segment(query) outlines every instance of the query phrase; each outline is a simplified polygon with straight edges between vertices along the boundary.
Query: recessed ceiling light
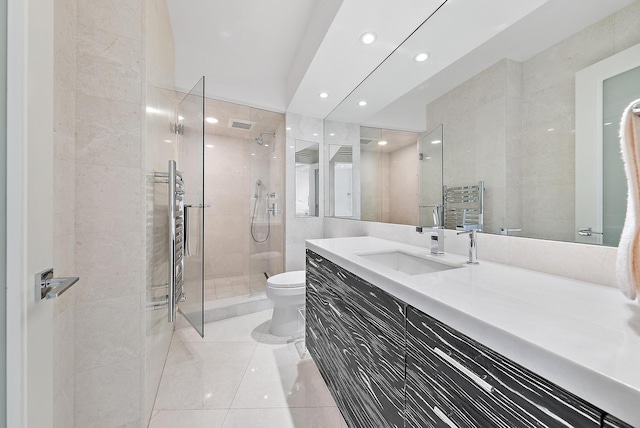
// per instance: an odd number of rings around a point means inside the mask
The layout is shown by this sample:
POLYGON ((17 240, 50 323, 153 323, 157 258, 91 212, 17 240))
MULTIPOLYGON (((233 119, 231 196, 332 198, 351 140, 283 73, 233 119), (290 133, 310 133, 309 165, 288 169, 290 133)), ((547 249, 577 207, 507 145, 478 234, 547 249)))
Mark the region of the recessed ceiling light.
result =
POLYGON ((251 153, 252 156, 255 156, 255 153, 251 153))
POLYGON ((207 144, 206 147, 209 148, 213 148, 214 146, 215 145, 207 144))
POLYGON ((443 142, 440 140, 434 140, 430 142, 432 143, 430 144, 438 144, 443 142))
POLYGON ((276 159, 278 157, 274 156, 273 155, 273 159, 276 159))
POLYGON ((288 147, 293 148, 295 147, 292 145, 288 147))
POLYGON ((180 121, 185 119, 184 118, 184 117, 180 115, 179 114, 178 118, 180 121))
POLYGON ((363 107, 367 105, 367 102, 363 100, 361 101, 359 101, 358 104, 359 106, 363 107))
POLYGON ((416 62, 421 62, 425 61, 429 58, 429 54, 425 52, 420 52, 422 53, 417 54, 414 58, 416 62))
POLYGON ((432 158, 429 156, 428 155, 425 159, 429 160, 430 159, 432 158))
POLYGON ((554 128, 548 128, 547 131, 550 132, 554 131, 556 129, 554 128))
POLYGON ((318 134, 317 133, 313 133, 313 136, 318 136, 318 134))
POLYGON ((319 92, 319 97, 325 99, 329 97, 327 96, 329 96, 327 92, 321 92, 320 94, 319 92))
POLYGON ((379 145, 383 146, 388 144, 387 141, 386 141, 382 140, 384 141, 379 141, 378 144, 379 145))
POLYGON ((290 131, 292 128, 290 127, 286 127, 286 130, 290 131))
POLYGON ((206 119, 205 119, 208 123, 215 124, 219 122, 220 121, 216 118, 212 117, 206 117, 206 119))
POLYGON ((360 42, 363 44, 368 45, 374 43, 376 39, 376 34, 371 32, 364 32, 360 37, 360 42))
POLYGON ((164 142, 167 143, 171 143, 174 141, 167 139, 165 139, 164 142))
POLYGON ((264 144, 265 147, 269 147, 269 145, 268 144, 264 144))
POLYGON ((331 133, 328 135, 332 136, 335 136, 335 133, 331 133))
POLYGON ((612 124, 612 122, 608 122, 603 124, 606 126, 608 126, 612 124))
POLYGON ((146 112, 148 113, 155 114, 161 112, 157 109, 149 106, 146 107, 146 112))

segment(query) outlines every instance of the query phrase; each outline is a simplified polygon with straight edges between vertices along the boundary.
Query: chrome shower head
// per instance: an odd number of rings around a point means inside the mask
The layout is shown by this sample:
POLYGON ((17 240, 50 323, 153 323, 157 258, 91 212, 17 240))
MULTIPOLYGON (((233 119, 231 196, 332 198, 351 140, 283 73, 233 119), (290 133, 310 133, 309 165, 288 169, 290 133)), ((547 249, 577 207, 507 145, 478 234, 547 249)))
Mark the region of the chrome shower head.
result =
POLYGON ((262 146, 264 143, 264 141, 262 137, 262 133, 260 136, 255 138, 255 142, 259 145, 262 146))

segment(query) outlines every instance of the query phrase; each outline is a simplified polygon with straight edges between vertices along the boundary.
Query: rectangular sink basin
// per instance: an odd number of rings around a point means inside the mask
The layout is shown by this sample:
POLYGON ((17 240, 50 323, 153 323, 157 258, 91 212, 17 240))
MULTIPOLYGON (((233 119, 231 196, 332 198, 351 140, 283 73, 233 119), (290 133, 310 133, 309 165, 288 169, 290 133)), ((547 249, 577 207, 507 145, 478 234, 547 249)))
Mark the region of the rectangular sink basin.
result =
POLYGON ((457 265, 452 265, 417 256, 397 250, 390 251, 364 254, 358 254, 359 256, 371 261, 398 271, 411 275, 416 275, 443 271, 462 267, 457 265))

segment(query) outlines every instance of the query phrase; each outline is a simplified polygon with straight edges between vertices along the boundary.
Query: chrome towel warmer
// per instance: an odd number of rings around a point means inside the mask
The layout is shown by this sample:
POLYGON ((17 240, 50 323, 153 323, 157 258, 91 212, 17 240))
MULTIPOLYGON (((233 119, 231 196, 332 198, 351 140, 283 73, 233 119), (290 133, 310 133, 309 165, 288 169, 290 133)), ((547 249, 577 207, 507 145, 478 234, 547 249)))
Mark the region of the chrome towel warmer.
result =
POLYGON ((156 182, 168 184, 169 249, 168 254, 169 259, 168 280, 168 294, 164 302, 152 301, 149 309, 160 309, 164 307, 168 307, 168 321, 171 323, 175 322, 178 307, 178 303, 185 300, 184 289, 184 258, 187 239, 185 219, 184 186, 183 173, 177 170, 175 161, 171 159, 168 163, 168 173, 155 173, 156 182))
POLYGON ((475 185, 452 187, 443 186, 444 212, 444 225, 447 229, 470 230, 474 229, 482 231, 483 225, 484 182, 480 181, 475 185))

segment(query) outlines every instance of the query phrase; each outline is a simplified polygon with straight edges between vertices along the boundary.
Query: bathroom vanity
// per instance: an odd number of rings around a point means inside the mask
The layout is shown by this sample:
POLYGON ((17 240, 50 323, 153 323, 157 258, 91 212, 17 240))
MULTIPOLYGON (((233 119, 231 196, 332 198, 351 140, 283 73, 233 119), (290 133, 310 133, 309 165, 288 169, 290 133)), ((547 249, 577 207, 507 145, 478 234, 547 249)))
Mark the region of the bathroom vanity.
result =
POLYGON ((457 255, 430 256, 425 248, 369 237, 307 240, 306 344, 350 428, 371 427, 623 427, 640 426, 640 308, 622 297, 619 290, 483 261, 478 265, 468 265, 465 258, 457 255))

